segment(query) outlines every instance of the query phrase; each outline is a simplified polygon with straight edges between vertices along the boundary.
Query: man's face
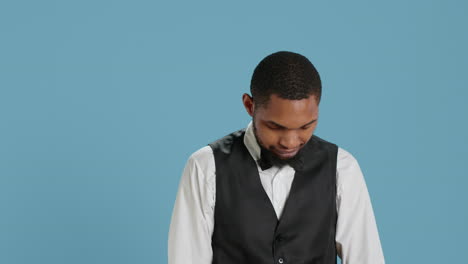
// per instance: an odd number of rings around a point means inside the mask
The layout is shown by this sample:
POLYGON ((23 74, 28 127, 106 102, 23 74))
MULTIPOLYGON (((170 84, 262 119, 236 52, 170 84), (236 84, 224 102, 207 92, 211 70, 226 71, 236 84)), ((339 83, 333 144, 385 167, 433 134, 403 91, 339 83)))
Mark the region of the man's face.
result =
POLYGON ((305 99, 297 100, 290 100, 281 98, 275 94, 272 94, 267 105, 254 110, 253 115, 253 122, 255 134, 260 145, 270 151, 280 159, 285 160, 293 158, 298 152, 308 141, 312 136, 317 124, 319 111, 318 103, 315 96, 312 95, 305 99))

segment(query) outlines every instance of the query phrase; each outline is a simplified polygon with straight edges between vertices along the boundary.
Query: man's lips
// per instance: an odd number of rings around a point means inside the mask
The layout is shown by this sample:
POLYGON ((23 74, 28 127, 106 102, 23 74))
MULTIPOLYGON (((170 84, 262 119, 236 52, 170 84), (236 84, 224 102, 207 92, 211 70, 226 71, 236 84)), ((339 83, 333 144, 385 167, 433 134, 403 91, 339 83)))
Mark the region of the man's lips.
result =
POLYGON ((287 157, 291 157, 293 156, 298 152, 299 148, 297 148, 297 149, 289 151, 285 151, 275 150, 275 153, 279 155, 280 156, 287 157))

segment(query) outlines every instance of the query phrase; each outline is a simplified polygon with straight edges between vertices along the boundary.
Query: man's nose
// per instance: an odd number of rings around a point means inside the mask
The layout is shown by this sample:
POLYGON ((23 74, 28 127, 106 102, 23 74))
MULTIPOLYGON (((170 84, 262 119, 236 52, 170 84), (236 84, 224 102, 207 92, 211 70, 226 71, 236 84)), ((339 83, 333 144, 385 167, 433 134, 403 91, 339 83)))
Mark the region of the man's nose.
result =
POLYGON ((283 148, 288 150, 297 149, 300 145, 300 141, 299 137, 296 133, 292 132, 288 132, 290 133, 286 133, 282 138, 281 136, 279 144, 283 147, 283 148))

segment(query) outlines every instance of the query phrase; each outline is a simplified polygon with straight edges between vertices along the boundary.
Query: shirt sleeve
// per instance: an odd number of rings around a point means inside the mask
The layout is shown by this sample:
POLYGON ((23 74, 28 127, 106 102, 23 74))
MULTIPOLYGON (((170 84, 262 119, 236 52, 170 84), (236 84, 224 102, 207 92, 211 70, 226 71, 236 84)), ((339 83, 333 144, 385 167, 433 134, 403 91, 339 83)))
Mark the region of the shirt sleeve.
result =
POLYGON ((338 153, 337 168, 337 205, 338 217, 336 231, 336 242, 338 254, 341 259, 343 264, 384 264, 385 262, 372 206, 366 183, 358 163, 356 159, 349 153, 339 147, 338 153))
POLYGON ((212 155, 209 151, 208 146, 192 154, 186 164, 180 181, 172 214, 168 238, 168 264, 208 264, 212 262, 212 256, 211 239, 213 227, 213 194, 212 177, 206 177, 207 170, 205 169, 212 163, 208 163, 212 155))

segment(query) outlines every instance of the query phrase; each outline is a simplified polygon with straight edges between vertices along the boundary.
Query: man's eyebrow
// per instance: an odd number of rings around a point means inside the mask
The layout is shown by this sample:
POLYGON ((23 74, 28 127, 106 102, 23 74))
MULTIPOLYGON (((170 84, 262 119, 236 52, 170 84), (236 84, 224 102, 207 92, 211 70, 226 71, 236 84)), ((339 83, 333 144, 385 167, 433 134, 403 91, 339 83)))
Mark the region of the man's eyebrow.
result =
MULTIPOLYGON (((266 122, 269 123, 279 127, 283 129, 290 129, 286 127, 273 121, 270 120, 266 122)), ((301 126, 301 128, 305 127, 317 121, 317 119, 315 119, 301 126)))

